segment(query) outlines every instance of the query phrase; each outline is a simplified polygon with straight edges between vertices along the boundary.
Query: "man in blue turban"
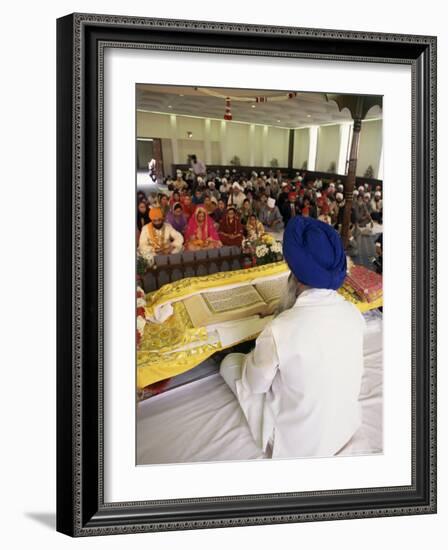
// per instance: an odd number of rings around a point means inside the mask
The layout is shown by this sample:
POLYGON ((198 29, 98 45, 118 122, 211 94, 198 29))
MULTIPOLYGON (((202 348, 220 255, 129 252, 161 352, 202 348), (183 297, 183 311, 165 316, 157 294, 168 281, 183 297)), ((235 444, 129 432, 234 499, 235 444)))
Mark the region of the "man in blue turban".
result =
POLYGON ((361 407, 358 401, 363 370, 363 341, 365 321, 358 309, 336 292, 346 277, 347 260, 340 236, 331 226, 313 218, 297 216, 290 220, 284 233, 283 250, 284 258, 291 271, 277 311, 256 340, 255 347, 249 354, 229 354, 221 364, 220 373, 238 399, 256 444, 264 451, 266 458, 288 458, 335 455, 347 444, 361 426, 361 407))
POLYGON ((310 217, 295 216, 288 224, 284 233, 283 242, 283 253, 285 260, 298 281, 310 287, 336 290, 342 285, 346 275, 347 265, 346 255, 338 232, 330 225, 310 217))

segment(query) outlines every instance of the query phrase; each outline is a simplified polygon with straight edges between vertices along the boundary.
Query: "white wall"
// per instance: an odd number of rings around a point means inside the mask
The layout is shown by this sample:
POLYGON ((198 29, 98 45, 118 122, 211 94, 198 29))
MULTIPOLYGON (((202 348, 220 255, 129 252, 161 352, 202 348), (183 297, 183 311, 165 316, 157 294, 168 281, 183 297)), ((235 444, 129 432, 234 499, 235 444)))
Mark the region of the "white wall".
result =
MULTIPOLYGON (((173 147, 170 115, 137 111, 137 137, 163 137, 163 150, 165 174, 171 173, 171 163, 186 163, 188 154, 194 154, 205 161, 207 142, 210 148, 212 164, 229 164, 234 155, 239 157, 242 165, 251 166, 269 166, 272 159, 277 158, 279 166, 286 167, 288 163, 289 143, 289 129, 253 124, 254 129, 251 134, 251 125, 232 121, 210 120, 210 129, 207 136, 205 128, 205 118, 176 115, 177 158, 173 147), (222 125, 225 129, 224 140, 220 143, 222 138, 221 129, 222 125), (186 136, 190 130, 193 134, 192 139, 186 136)), ((370 164, 374 169, 374 177, 378 177, 378 172, 382 146, 382 120, 377 121, 364 121, 362 126, 358 160, 357 175, 362 176, 370 164)), ((325 125, 318 128, 317 153, 315 171, 328 172, 331 163, 335 163, 335 173, 338 168, 340 141, 340 125, 325 125)), ((310 142, 308 128, 295 129, 293 167, 299 169, 303 166, 304 161, 308 160, 310 142)))
MULTIPOLYGON (((56 334, 55 251, 56 231, 55 184, 55 95, 56 18, 75 11, 183 19, 194 19, 276 25, 382 32, 438 35, 438 65, 442 68, 448 64, 448 38, 444 3, 434 0, 426 0, 424 9, 409 9, 403 18, 403 3, 377 0, 367 19, 357 0, 344 0, 344 4, 323 0, 317 9, 302 10, 298 4, 276 5, 228 0, 224 3, 188 3, 178 0, 153 4, 140 0, 124 3, 120 0, 61 0, 57 3, 18 2, 5 4, 4 13, 7 22, 0 37, 2 50, 14 53, 3 57, 2 71, 9 85, 1 86, 3 144, 2 181, 11 183, 2 187, 2 212, 0 227, 3 238, 2 258, 6 266, 23 266, 2 270, 1 277, 3 292, 2 309, 6 333, 1 345, 2 383, 5 390, 0 401, 3 447, 2 460, 2 538, 4 547, 61 550, 76 548, 114 550, 125 546, 130 550, 150 546, 154 550, 179 548, 201 550, 213 547, 219 550, 250 546, 262 550, 286 546, 295 540, 301 546, 319 549, 386 550, 399 541, 400 547, 412 550, 443 547, 448 519, 448 439, 448 400, 443 398, 448 390, 448 340, 440 336, 446 334, 448 315, 448 287, 441 283, 438 293, 438 323, 439 329, 438 362, 439 420, 438 471, 439 511, 437 515, 414 516, 213 529, 134 535, 120 535, 73 540, 55 532, 55 342, 56 334), (26 247, 26 261, 21 243, 29 243, 30 223, 21 223, 17 216, 18 193, 33 197, 34 212, 38 212, 39 245, 26 247), (22 149, 17 146, 23 139, 23 129, 18 118, 25 105, 33 118, 33 127, 39 129, 39 136, 28 150, 27 167, 39 167, 22 178, 23 160, 22 149), (23 305, 24 293, 30 284, 32 268, 33 307, 29 327, 23 305), (16 22, 20 22, 20 41, 17 37, 16 22)), ((439 124, 438 146, 441 170, 448 147, 448 103, 440 100, 438 108, 439 124)), ((439 217, 439 251, 448 249, 448 237, 442 208, 448 201, 448 188, 441 180, 438 191, 439 217)), ((448 92, 448 71, 439 70, 438 95, 442 99, 448 92)), ((439 254, 438 280, 448 280, 447 254, 439 254)))
POLYGON ((379 168, 382 146, 382 120, 376 120, 372 121, 363 121, 361 129, 358 157, 357 168, 356 172, 357 176, 363 177, 369 165, 371 165, 373 169, 373 177, 377 178, 379 168))
MULTIPOLYGON (((268 126, 267 139, 263 139, 263 125, 255 124, 252 136, 249 124, 231 121, 210 120, 210 132, 207 137, 205 130, 205 118, 176 115, 176 136, 178 148, 178 163, 184 163, 188 154, 195 153, 200 159, 205 159, 206 142, 210 142, 212 158, 212 163, 228 165, 235 154, 239 157, 242 165, 259 165, 264 164, 263 159, 266 158, 268 166, 273 158, 277 158, 279 166, 287 166, 289 146, 289 129, 268 126), (223 147, 220 146, 222 123, 225 128, 225 135, 223 147), (190 139, 186 136, 190 130, 194 136, 190 139), (223 159, 222 150, 225 151, 223 159)), ((137 111, 137 137, 159 137, 169 139, 173 138, 170 122, 170 115, 139 111, 137 111)), ((166 169, 170 169, 169 165, 166 169)))
POLYGON ((328 125, 319 127, 317 148, 316 171, 331 172, 336 172, 338 163, 340 138, 340 132, 339 125, 328 125), (334 164, 334 168, 330 170, 331 164, 334 164))
POLYGON ((229 164, 232 158, 235 156, 239 157, 240 161, 242 165, 248 165, 250 161, 250 149, 251 145, 249 141, 249 132, 250 124, 240 124, 227 121, 226 124, 227 129, 226 133, 227 147, 226 149, 227 153, 227 157, 223 160, 222 164, 229 164))
POLYGON ((278 162, 278 166, 285 167, 288 165, 289 139, 289 130, 270 126, 268 136, 268 148, 267 155, 268 165, 271 165, 272 159, 276 158, 278 162))
MULTIPOLYGON (((166 138, 171 138, 170 120, 169 115, 137 111, 137 115, 136 119, 137 125, 137 137, 166 138)), ((179 128, 178 130, 177 136, 181 138, 179 128)), ((179 126, 179 117, 176 117, 179 126)))
POLYGON ((309 128, 303 128, 301 129, 296 129, 294 136, 294 147, 293 166, 298 169, 302 168, 303 164, 308 161, 309 145, 310 145, 309 134, 309 128))

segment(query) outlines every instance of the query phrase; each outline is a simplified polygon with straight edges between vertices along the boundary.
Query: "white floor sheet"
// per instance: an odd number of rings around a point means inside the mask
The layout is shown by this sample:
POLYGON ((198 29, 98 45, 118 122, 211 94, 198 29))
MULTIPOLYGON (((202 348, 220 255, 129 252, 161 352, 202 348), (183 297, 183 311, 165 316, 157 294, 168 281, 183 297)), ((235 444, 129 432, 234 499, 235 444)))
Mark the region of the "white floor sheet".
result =
MULTIPOLYGON (((266 459, 261 450, 256 447, 243 414, 235 397, 219 374, 214 374, 204 379, 196 381, 151 398, 139 404, 137 411, 137 464, 160 464, 260 459, 266 459)), ((363 425, 349 443, 339 454, 344 455, 382 453, 382 314, 377 310, 365 314, 367 326, 364 342, 364 373, 360 396, 363 412, 363 425)))

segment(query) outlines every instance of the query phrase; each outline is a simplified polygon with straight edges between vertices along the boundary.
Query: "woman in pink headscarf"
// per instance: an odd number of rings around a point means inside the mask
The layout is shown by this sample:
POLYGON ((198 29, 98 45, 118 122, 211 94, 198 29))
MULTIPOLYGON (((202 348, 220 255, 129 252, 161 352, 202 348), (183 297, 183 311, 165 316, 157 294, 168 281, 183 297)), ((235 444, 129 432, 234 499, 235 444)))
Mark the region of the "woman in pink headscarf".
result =
POLYGON ((203 206, 198 206, 189 220, 185 233, 185 250, 191 251, 196 250, 223 247, 220 239, 212 220, 203 206))

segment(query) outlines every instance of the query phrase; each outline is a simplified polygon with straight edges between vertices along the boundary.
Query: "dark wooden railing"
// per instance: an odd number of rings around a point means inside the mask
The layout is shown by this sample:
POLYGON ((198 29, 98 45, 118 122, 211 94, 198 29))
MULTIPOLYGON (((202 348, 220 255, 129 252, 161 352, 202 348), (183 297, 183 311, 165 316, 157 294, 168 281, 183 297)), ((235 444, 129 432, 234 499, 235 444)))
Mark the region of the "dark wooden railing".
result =
POLYGON ((251 267, 251 257, 243 253, 240 247, 235 247, 225 246, 219 249, 215 249, 194 251, 186 251, 177 254, 156 256, 154 266, 146 271, 143 277, 143 285, 145 292, 150 292, 158 289, 165 284, 188 277, 207 275, 223 271, 237 270, 247 267, 251 267))

